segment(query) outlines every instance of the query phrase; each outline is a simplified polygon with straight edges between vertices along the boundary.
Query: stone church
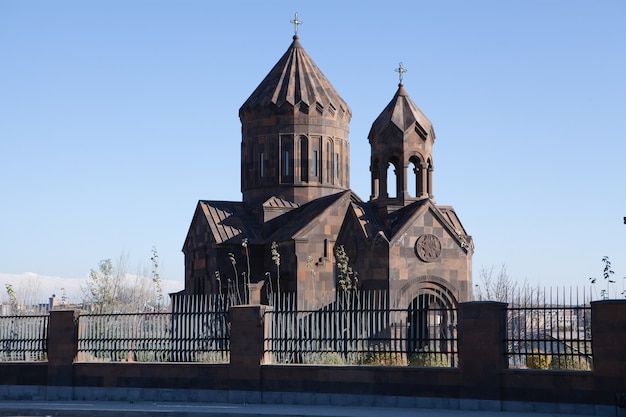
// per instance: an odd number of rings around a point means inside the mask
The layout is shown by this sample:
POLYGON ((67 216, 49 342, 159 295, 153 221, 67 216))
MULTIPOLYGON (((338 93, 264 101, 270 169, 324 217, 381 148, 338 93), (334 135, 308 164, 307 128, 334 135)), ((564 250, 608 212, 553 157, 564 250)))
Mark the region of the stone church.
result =
POLYGON ((373 123, 368 137, 371 148, 371 194, 366 202, 350 190, 350 153, 349 130, 352 111, 301 45, 296 29, 292 44, 239 109, 242 130, 241 153, 241 181, 242 201, 202 200, 198 202, 183 248, 185 259, 185 288, 180 294, 221 294, 233 286, 254 288, 261 295, 277 291, 295 293, 301 298, 329 297, 341 289, 337 273, 336 250, 342 248, 351 272, 351 286, 364 290, 386 290, 390 293, 432 291, 443 295, 446 305, 472 299, 472 263, 473 243, 452 207, 437 205, 433 198, 434 146, 435 134, 431 123, 409 96, 402 83, 403 67, 399 67, 400 83, 391 100, 373 123))

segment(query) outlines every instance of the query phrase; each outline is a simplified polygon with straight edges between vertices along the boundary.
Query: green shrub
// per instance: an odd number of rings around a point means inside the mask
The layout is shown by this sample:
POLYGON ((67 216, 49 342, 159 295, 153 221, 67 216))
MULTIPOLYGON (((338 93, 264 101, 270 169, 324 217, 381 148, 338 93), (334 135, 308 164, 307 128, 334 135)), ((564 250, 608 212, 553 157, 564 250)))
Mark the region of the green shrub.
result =
POLYGON ((361 363, 364 365, 385 366, 401 366, 406 365, 406 361, 401 353, 393 352, 375 351, 371 351, 373 352, 368 352, 363 355, 363 359, 361 363))
POLYGON ((550 365, 550 369, 555 370, 583 370, 587 371, 591 370, 590 364, 586 358, 579 356, 567 355, 563 356, 559 355, 560 356, 553 356, 550 365))
POLYGON ((438 351, 427 346, 425 346, 417 352, 410 356, 409 361, 410 366, 438 367, 449 367, 449 363, 448 359, 447 354, 438 351))
POLYGON ((211 363, 230 363, 230 355, 228 352, 216 351, 206 351, 204 352, 197 352, 193 360, 194 362, 211 363))
POLYGON ((552 356, 544 352, 540 352, 534 349, 533 353, 526 354, 526 367, 530 369, 539 369, 543 370, 550 369, 550 365, 552 360, 552 356))
POLYGON ((302 363, 306 364, 329 365, 341 365, 346 364, 341 354, 337 352, 333 351, 325 351, 323 352, 309 352, 302 355, 302 363))

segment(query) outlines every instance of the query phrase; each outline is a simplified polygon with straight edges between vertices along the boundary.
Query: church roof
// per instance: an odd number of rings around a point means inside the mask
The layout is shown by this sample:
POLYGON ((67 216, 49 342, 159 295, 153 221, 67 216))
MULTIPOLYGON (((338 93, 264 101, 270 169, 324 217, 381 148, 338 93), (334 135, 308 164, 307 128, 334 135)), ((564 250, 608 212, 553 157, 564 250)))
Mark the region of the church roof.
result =
MULTIPOLYGON (((278 218, 273 221, 269 222, 269 226, 276 228, 276 231, 266 239, 267 242, 274 241, 285 241, 291 239, 304 233, 312 226, 329 223, 333 221, 332 217, 336 217, 328 214, 332 211, 337 212, 337 206, 347 206, 349 202, 358 200, 358 197, 354 194, 350 190, 318 198, 295 209, 278 218)), ((340 224, 344 219, 337 217, 333 220, 340 224)))
POLYGON ((292 44, 265 78, 240 108, 240 116, 244 111, 272 105, 279 107, 288 102, 293 107, 303 103, 311 109, 316 109, 321 113, 328 113, 333 114, 338 111, 346 112, 351 115, 350 109, 304 49, 299 41, 299 37, 295 34, 292 44))
POLYGON ((432 135, 434 141, 434 133, 432 125, 430 121, 408 95, 401 82, 394 96, 372 125, 369 137, 372 138, 374 134, 377 136, 381 135, 390 124, 396 126, 401 132, 405 132, 410 129, 415 129, 424 140, 428 135, 432 135))
POLYGON ((212 201, 200 200, 199 207, 206 219, 216 243, 235 242, 240 242, 244 237, 248 237, 252 241, 257 240, 257 234, 251 217, 244 204, 240 202, 218 201, 212 201))

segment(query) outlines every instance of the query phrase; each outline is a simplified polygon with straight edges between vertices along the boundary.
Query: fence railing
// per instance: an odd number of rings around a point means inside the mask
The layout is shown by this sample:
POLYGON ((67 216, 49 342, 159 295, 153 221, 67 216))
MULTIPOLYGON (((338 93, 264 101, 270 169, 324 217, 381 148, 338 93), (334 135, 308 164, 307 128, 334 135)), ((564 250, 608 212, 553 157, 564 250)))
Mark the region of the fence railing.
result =
POLYGON ((510 368, 525 368, 551 370, 592 370, 592 346, 590 292, 561 289, 543 291, 530 294, 519 294, 509 302, 507 314, 507 351, 510 368))
POLYGON ((0 316, 0 361, 43 361, 47 360, 47 351, 48 329, 49 316, 45 314, 39 315, 7 316, 0 316))
POLYGON ((171 312, 126 313, 112 314, 83 314, 79 315, 78 361, 126 361, 149 362, 209 362, 214 363, 229 362, 229 338, 228 305, 223 298, 216 296, 199 296, 180 296, 173 299, 171 312))
POLYGON ((386 292, 347 292, 338 294, 336 299, 325 303, 322 308, 308 308, 291 293, 273 297, 270 304, 274 307, 266 312, 266 319, 269 323, 266 330, 265 341, 266 362, 278 364, 298 363, 311 364, 392 365, 441 366, 456 367, 458 363, 456 327, 457 321, 457 310, 444 301, 443 294, 433 291, 395 298, 386 292), (400 298, 409 300, 409 307, 401 308, 398 302, 400 298))

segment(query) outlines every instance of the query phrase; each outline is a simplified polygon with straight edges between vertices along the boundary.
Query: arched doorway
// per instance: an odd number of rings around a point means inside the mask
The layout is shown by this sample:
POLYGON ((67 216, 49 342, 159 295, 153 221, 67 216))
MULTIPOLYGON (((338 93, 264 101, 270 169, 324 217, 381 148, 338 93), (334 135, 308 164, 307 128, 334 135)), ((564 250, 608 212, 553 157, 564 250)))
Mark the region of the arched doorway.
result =
POLYGON ((456 344, 457 302, 456 298, 450 290, 438 283, 430 282, 423 282, 412 296, 407 297, 408 304, 407 309, 407 355, 409 359, 415 355, 431 355, 439 362, 445 363, 449 366, 457 366, 456 344))

